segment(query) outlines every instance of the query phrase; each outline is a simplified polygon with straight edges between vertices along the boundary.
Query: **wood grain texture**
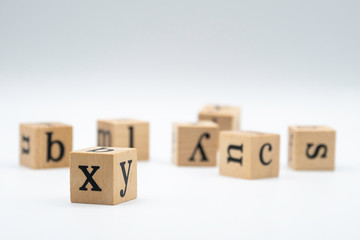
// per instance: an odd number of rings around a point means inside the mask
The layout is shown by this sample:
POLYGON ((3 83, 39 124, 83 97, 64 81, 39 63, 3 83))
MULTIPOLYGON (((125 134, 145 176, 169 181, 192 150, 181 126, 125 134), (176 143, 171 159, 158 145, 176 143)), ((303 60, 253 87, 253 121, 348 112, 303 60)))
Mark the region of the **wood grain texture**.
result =
POLYGON ((50 122, 48 123, 32 123, 20 124, 19 136, 20 144, 19 148, 20 164, 35 169, 48 168, 69 167, 69 154, 72 150, 72 126, 56 122, 50 122))
POLYGON ((149 160, 149 122, 131 119, 112 119, 108 120, 98 120, 97 125, 97 145, 100 146, 123 147, 133 147, 137 149, 138 160, 149 160))
POLYGON ((212 121, 218 124, 219 128, 220 131, 233 130, 239 130, 240 128, 240 107, 230 106, 208 105, 207 105, 199 112, 198 119, 201 121, 205 120, 208 121, 212 121))
POLYGON ((93 147, 71 152, 70 157, 70 192, 71 202, 76 203, 106 204, 111 205, 117 204, 137 198, 137 158, 136 149, 132 148, 97 147, 96 147, 93 147), (98 188, 95 188, 91 183, 87 183, 84 190, 83 184, 88 180, 81 167, 86 167, 86 171, 90 174, 97 168, 92 177, 98 188), (128 177, 127 184, 126 183, 126 176, 128 177))
POLYGON ((254 179, 276 177, 279 175, 279 163, 280 141, 280 136, 277 134, 273 134, 254 132, 230 131, 224 131, 220 133, 220 157, 219 170, 221 175, 249 179, 254 179))
POLYGON ((288 161, 289 166, 296 170, 335 170, 335 147, 336 131, 330 127, 324 126, 290 126, 289 129, 288 161))
POLYGON ((216 157, 218 145, 218 140, 219 130, 217 124, 210 121, 201 121, 194 123, 175 123, 173 126, 173 163, 178 166, 216 166, 216 157))

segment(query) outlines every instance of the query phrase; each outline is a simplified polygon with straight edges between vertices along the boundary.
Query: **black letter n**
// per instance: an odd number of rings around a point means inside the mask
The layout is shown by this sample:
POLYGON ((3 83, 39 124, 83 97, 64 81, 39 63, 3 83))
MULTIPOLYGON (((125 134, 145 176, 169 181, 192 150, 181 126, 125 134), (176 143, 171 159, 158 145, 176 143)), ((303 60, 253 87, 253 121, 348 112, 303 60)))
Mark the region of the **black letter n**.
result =
POLYGON ((87 179, 86 180, 83 185, 78 189, 80 190, 87 191, 86 185, 89 183, 93 186, 92 187, 91 191, 102 191, 102 190, 97 184, 93 178, 92 178, 95 173, 100 167, 98 166, 92 166, 92 171, 90 174, 87 170, 88 166, 79 166, 79 167, 85 175, 87 179))
POLYGON ((236 145, 229 145, 227 150, 228 154, 227 162, 229 163, 232 162, 238 162, 241 166, 242 164, 242 157, 238 158, 234 158, 231 154, 231 150, 233 149, 235 150, 239 150, 242 154, 243 152, 243 144, 242 144, 238 146, 236 145))

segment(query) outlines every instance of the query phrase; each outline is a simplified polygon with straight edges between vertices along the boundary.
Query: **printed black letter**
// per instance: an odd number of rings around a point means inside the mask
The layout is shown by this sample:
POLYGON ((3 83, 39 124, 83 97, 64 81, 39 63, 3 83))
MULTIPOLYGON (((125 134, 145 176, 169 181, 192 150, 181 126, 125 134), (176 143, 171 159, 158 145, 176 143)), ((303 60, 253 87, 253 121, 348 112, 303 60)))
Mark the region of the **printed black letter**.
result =
POLYGON ((120 165, 122 170, 123 176, 125 183, 125 188, 124 190, 120 190, 120 196, 123 197, 125 196, 127 188, 129 176, 130 174, 130 168, 132 161, 133 160, 128 160, 129 165, 128 169, 128 173, 126 175, 125 167, 124 167, 126 162, 121 162, 120 165))
POLYGON ((62 158, 64 154, 64 147, 63 143, 58 140, 53 141, 51 140, 53 132, 46 132, 47 136, 48 136, 47 147, 47 161, 51 161, 49 160, 56 161, 60 161, 62 158), (58 144, 59 148, 60 149, 59 154, 57 158, 53 158, 51 151, 52 147, 54 144, 58 144))
POLYGON ((29 154, 30 150, 30 146, 29 141, 30 143, 30 137, 28 137, 22 136, 22 141, 26 142, 27 143, 27 147, 26 148, 22 148, 22 153, 25 154, 29 154))
POLYGON ((316 158, 319 153, 321 149, 324 149, 324 153, 321 156, 321 158, 326 158, 327 150, 327 146, 324 144, 319 144, 315 150, 315 153, 312 155, 309 154, 309 152, 310 148, 315 144, 310 143, 308 144, 307 145, 306 156, 311 159, 312 159, 316 158))
POLYGON ((130 148, 134 148, 133 137, 133 127, 131 126, 128 127, 129 131, 129 139, 130 137, 129 142, 129 146, 130 148))
POLYGON ((90 174, 87 170, 88 166, 79 166, 79 167, 85 175, 87 179, 86 180, 83 185, 78 189, 80 190, 87 191, 86 185, 89 183, 93 186, 92 187, 91 191, 102 191, 102 190, 97 184, 92 177, 95 173, 100 167, 98 166, 92 166, 92 171, 90 174))
POLYGON ((260 158, 260 162, 264 165, 269 165, 272 161, 271 159, 267 162, 264 161, 263 156, 263 151, 266 146, 268 146, 269 151, 272 151, 272 147, 271 144, 267 143, 265 144, 261 147, 259 156, 260 158))
POLYGON ((115 150, 113 149, 104 147, 100 147, 95 149, 89 150, 86 152, 110 152, 115 150))
POLYGON ((111 135, 110 131, 106 131, 102 129, 98 129, 98 146, 112 146, 111 139, 111 135))
POLYGON ((231 145, 229 146, 227 151, 228 153, 228 157, 227 159, 228 163, 232 161, 234 162, 238 162, 241 166, 242 164, 242 157, 238 158, 240 159, 234 158, 231 156, 231 151, 232 149, 239 150, 242 154, 243 152, 243 144, 239 145, 241 146, 231 145))
POLYGON ((201 144, 201 141, 204 136, 207 140, 208 139, 210 138, 210 134, 209 133, 205 133, 201 135, 192 155, 189 160, 190 161, 194 161, 194 158, 197 151, 197 149, 199 149, 202 156, 201 162, 202 161, 208 161, 208 160, 201 144))

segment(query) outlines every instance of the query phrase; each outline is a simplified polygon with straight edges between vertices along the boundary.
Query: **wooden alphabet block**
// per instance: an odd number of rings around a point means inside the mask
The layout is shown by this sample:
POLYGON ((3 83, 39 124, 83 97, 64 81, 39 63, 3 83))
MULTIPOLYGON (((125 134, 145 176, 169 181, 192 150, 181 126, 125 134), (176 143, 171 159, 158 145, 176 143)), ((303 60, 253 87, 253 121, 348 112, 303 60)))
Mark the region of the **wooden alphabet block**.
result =
POLYGON ((137 158, 136 149, 132 148, 95 147, 85 149, 71 152, 70 155, 70 190, 71 202, 76 203, 84 203, 103 204, 114 205, 137 198, 137 158))
POLYGON ((149 160, 149 123, 145 121, 136 120, 130 119, 114 119, 112 120, 98 120, 97 124, 98 128, 98 146, 122 147, 135 148, 137 149, 138 160, 149 160))
POLYGON ((72 150, 72 126, 55 122, 48 123, 36 123, 20 124, 20 164, 35 169, 46 168, 69 167, 69 154, 72 150))
POLYGON ((175 165, 182 166, 216 166, 216 157, 218 145, 218 140, 219 130, 217 124, 210 121, 200 121, 196 123, 175 123, 173 127, 173 161, 175 165))
POLYGON ((233 130, 239 130, 240 128, 240 107, 224 106, 212 105, 208 105, 203 108, 199 113, 198 119, 202 121, 204 120, 211 121, 212 121, 218 124, 219 128, 220 131, 233 130))
POLYGON ((290 126, 289 129, 288 163, 291 168, 298 170, 335 170, 335 140, 336 134, 335 130, 329 127, 321 126, 290 126))
POLYGON ((271 134, 254 132, 230 131, 224 131, 220 133, 220 174, 223 175, 248 179, 254 179, 276 177, 279 175, 279 162, 280 136, 277 134, 271 134))

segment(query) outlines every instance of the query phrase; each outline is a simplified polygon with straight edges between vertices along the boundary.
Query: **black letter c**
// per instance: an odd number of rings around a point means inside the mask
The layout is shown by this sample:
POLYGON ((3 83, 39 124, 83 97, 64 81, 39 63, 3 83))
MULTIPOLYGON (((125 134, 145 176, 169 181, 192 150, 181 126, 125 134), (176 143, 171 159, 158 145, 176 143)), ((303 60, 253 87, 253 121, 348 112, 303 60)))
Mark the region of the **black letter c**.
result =
POLYGON ((267 143, 263 145, 260 150, 260 157, 259 155, 260 159, 260 161, 264 166, 265 164, 265 166, 270 164, 272 161, 271 159, 267 162, 264 161, 263 156, 263 151, 266 146, 268 146, 268 148, 270 152, 272 151, 272 147, 271 144, 267 143))

